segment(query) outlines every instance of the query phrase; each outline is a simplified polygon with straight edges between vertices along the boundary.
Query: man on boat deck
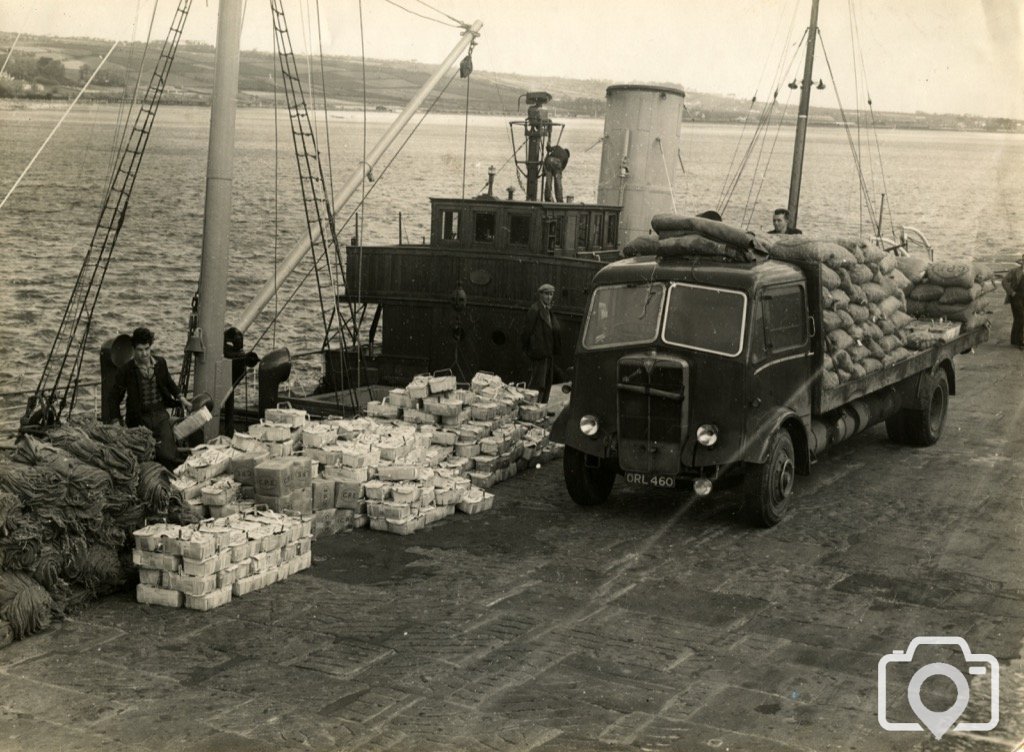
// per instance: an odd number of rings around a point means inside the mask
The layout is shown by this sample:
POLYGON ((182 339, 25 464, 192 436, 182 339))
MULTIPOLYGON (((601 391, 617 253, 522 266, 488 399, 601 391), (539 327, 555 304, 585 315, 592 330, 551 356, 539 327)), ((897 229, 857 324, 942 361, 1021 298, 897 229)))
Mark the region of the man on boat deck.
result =
POLYGON ((155 337, 148 328, 138 327, 132 334, 133 358, 118 370, 114 384, 114 401, 117 406, 119 420, 129 427, 145 426, 151 430, 156 440, 156 459, 170 469, 174 469, 180 462, 167 408, 181 404, 188 413, 191 407, 170 376, 165 359, 150 352, 155 337), (124 418, 121 418, 120 404, 127 394, 124 418))
POLYGON ((1010 345, 1024 349, 1024 255, 1021 256, 1016 266, 1005 275, 1002 281, 1002 285, 1006 293, 1005 302, 1011 306, 1012 318, 1010 345))
POLYGON ((538 288, 538 300, 532 304, 528 310, 522 334, 522 344, 531 363, 528 388, 539 390, 539 402, 547 403, 554 377, 554 357, 560 350, 560 324, 552 312, 555 289, 553 285, 545 283, 538 288))
POLYGON ((773 224, 773 229, 767 234, 802 234, 802 231, 794 227, 790 227, 790 214, 787 208, 779 208, 774 211, 772 220, 773 224))
POLYGON ((554 193, 554 200, 560 203, 563 202, 562 172, 566 166, 570 156, 569 150, 558 145, 548 147, 547 154, 543 164, 544 182, 544 201, 553 201, 552 194, 552 188, 554 193))

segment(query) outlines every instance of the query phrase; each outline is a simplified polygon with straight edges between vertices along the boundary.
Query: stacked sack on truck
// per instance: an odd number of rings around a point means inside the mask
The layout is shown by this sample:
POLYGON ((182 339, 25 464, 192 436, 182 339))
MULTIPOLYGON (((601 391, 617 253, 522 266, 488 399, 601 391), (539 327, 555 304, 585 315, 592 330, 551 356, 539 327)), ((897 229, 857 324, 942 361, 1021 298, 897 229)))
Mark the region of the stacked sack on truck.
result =
POLYGON ((780 236, 778 240, 768 236, 765 242, 772 258, 795 262, 820 261, 822 289, 822 317, 827 351, 824 358, 824 384, 829 388, 890 366, 912 355, 906 345, 906 329, 915 319, 907 312, 904 289, 909 283, 897 266, 897 256, 857 240, 822 241, 795 236, 780 236))
POLYGON ((897 259, 898 267, 909 281, 905 289, 908 313, 918 318, 937 319, 963 323, 968 329, 980 324, 980 314, 989 312, 982 300, 983 296, 997 288, 992 270, 985 265, 967 259, 933 262, 929 263, 920 257, 908 256, 897 259))
POLYGON ((750 233, 710 219, 656 214, 651 223, 658 239, 641 235, 623 248, 623 256, 649 255, 682 255, 752 262, 761 254, 791 263, 818 263, 822 284, 822 318, 827 350, 824 360, 824 384, 829 388, 893 365, 911 355, 911 350, 921 350, 955 335, 954 326, 918 326, 914 316, 950 319, 972 326, 977 323, 977 298, 994 284, 991 273, 982 267, 957 262, 932 264, 909 257, 900 260, 893 254, 859 240, 820 240, 801 235, 766 235, 750 233), (923 281, 926 287, 915 291, 915 284, 923 281))
POLYGON ((286 578, 311 566, 311 517, 307 515, 290 515, 267 511, 253 511, 186 526, 164 523, 149 525, 134 531, 135 548, 131 554, 140 574, 135 596, 140 603, 206 611, 229 603, 233 597, 240 597, 286 578))

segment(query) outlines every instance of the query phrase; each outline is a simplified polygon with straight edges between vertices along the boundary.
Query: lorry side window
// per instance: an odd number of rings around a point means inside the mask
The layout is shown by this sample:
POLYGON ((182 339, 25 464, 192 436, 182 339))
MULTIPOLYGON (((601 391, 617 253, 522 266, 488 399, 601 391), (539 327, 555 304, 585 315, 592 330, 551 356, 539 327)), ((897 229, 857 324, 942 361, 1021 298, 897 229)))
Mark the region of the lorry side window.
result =
POLYGON ((751 362, 758 363, 766 359, 765 332, 764 321, 763 317, 764 301, 762 296, 758 295, 756 302, 752 307, 750 335, 750 346, 751 362))
POLYGON ((763 325, 765 349, 770 353, 778 352, 802 345, 807 341, 807 313, 803 288, 794 284, 765 291, 763 302, 763 325))

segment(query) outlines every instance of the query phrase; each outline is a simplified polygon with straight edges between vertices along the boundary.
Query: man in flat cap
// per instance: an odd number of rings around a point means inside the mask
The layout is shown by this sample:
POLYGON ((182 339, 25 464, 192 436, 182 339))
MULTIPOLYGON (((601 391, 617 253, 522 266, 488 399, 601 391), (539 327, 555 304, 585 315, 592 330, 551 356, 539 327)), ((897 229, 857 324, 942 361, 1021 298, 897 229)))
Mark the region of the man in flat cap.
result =
POLYGON ((540 402, 547 403, 554 376, 554 362, 556 354, 560 351, 560 325, 552 311, 555 289, 553 285, 546 283, 539 286, 537 291, 538 299, 528 309, 522 334, 522 345, 530 361, 530 376, 527 384, 529 388, 538 390, 540 402))

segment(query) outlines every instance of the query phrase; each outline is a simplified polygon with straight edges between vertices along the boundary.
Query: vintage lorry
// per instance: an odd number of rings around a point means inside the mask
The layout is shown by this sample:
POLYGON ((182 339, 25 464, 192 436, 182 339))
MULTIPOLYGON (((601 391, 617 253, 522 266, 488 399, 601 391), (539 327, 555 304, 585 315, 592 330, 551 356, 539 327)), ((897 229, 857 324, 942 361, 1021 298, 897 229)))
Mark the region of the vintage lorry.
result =
POLYGON ((745 482, 745 510, 753 521, 766 527, 778 523, 785 513, 797 475, 805 475, 828 447, 884 420, 891 441, 925 447, 939 440, 947 413, 948 398, 957 389, 953 358, 988 338, 986 325, 954 334, 867 375, 827 386, 824 374, 827 345, 822 317, 822 263, 814 261, 784 262, 751 251, 750 236, 737 229, 695 220, 688 224, 703 243, 701 256, 683 248, 616 261, 597 272, 576 349, 570 400, 552 426, 552 439, 565 444, 564 480, 573 501, 585 506, 604 502, 620 474, 630 483, 659 488, 690 486, 701 497, 731 477, 745 482), (728 252, 719 257, 706 254, 709 239, 728 252))

